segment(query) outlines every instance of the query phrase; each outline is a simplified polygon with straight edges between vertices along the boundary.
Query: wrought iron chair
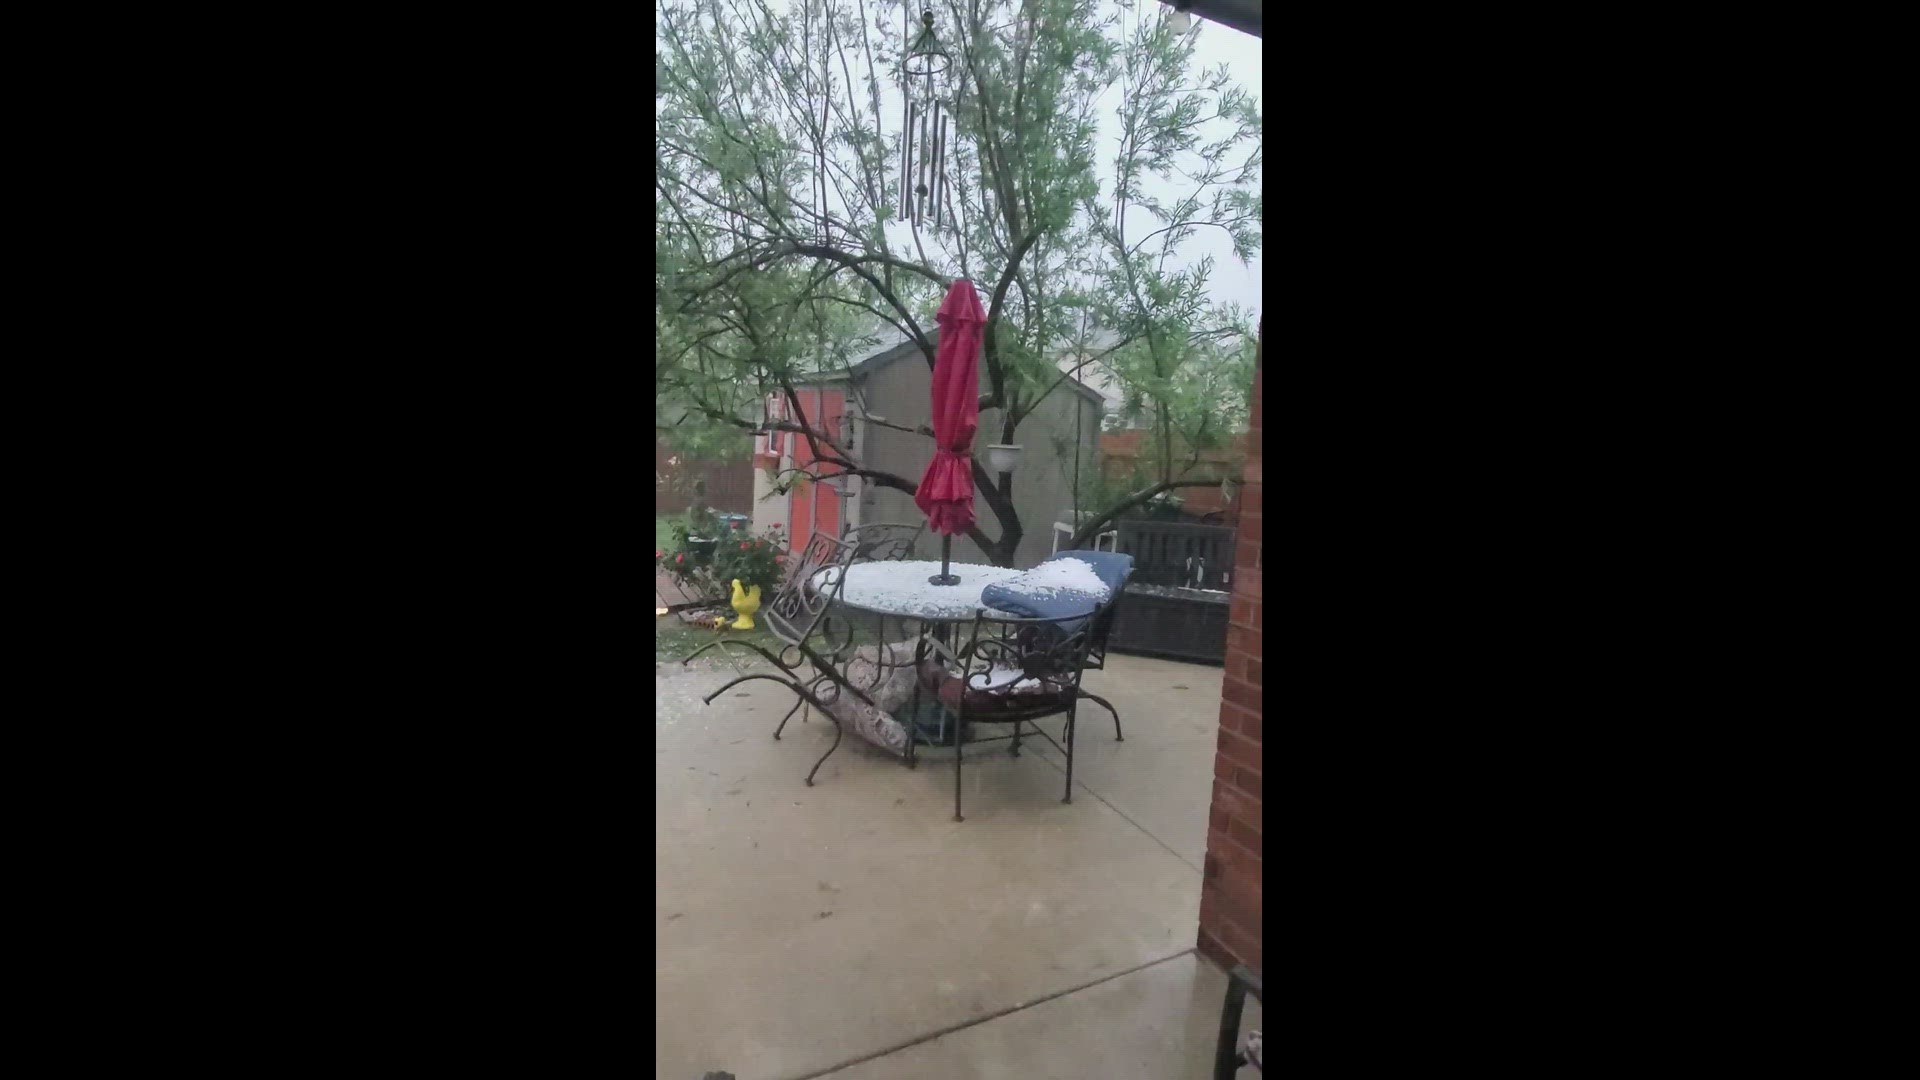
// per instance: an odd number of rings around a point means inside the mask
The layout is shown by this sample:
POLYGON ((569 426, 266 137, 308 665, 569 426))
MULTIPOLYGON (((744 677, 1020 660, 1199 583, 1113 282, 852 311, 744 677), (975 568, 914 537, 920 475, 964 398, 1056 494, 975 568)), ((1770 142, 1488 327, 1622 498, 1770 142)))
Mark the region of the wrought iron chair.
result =
MULTIPOLYGON (((959 635, 952 647, 931 633, 922 636, 916 650, 917 681, 912 715, 917 715, 920 695, 930 692, 953 725, 955 760, 955 821, 962 821, 962 770, 969 726, 982 723, 1012 723, 1013 734, 976 740, 981 743, 1011 739, 1011 752, 1017 757, 1025 724, 1063 753, 1067 761, 1064 802, 1071 803, 1074 729, 1081 680, 1097 622, 1113 607, 1112 597, 1097 612, 1049 619, 990 617, 984 609, 975 615, 970 636, 959 635), (1062 740, 1056 740, 1036 723, 1042 718, 1065 715, 1062 740)), ((914 765, 916 738, 908 739, 908 764, 914 765)))
MULTIPOLYGON (((1108 641, 1115 623, 1118 606, 1133 573, 1132 562, 1129 558, 1126 568, 1113 584, 1113 591, 1108 603, 1096 616, 1086 664, 1086 670, 1103 670, 1108 647, 1108 641)), ((1124 741, 1124 735, 1117 709, 1105 698, 1082 689, 1079 695, 1084 699, 1094 701, 1108 711, 1113 717, 1117 741, 1124 741)), ((1057 552, 1044 559, 1043 563, 1066 557, 1073 557, 1074 548, 1065 552, 1057 552)))
POLYGON ((1216 1045, 1214 1080, 1233 1080, 1241 1067, 1248 1065, 1263 1073, 1263 1041, 1260 1031, 1249 1032, 1244 1051, 1239 1048, 1239 1034, 1245 998, 1250 992, 1257 1001, 1264 1003, 1262 976, 1242 965, 1236 965, 1229 974, 1229 983, 1223 1008, 1216 1045))
POLYGON ((927 527, 924 520, 917 525, 885 523, 864 524, 848 530, 842 539, 856 548, 855 561, 904 561, 912 558, 917 540, 927 527))
POLYGON ((710 648, 732 645, 752 651, 773 664, 782 675, 755 672, 727 682, 702 700, 707 704, 736 685, 754 679, 776 681, 794 692, 799 699, 784 717, 773 735, 776 741, 794 712, 810 704, 834 722, 836 732, 833 744, 808 773, 806 782, 811 787, 819 767, 837 749, 843 734, 840 722, 828 707, 841 693, 849 691, 870 705, 872 699, 837 673, 833 662, 850 648, 852 636, 850 627, 846 639, 835 646, 827 615, 844 584, 844 569, 852 564, 855 547, 816 531, 802 551, 800 562, 773 598, 760 610, 760 618, 783 646, 778 655, 754 643, 728 637, 700 646, 681 661, 684 665, 710 648))
MULTIPOLYGON (((1115 621, 1117 609, 1125 592, 1125 587, 1132 574, 1130 569, 1121 579, 1108 602, 1096 615, 1091 628, 1092 633, 1085 670, 1104 670, 1108 640, 1115 621)), ((1109 701, 1102 697, 1081 689, 1079 693, 1081 697, 1095 702, 1107 710, 1113 717, 1117 741, 1125 741, 1117 710, 1109 701)))

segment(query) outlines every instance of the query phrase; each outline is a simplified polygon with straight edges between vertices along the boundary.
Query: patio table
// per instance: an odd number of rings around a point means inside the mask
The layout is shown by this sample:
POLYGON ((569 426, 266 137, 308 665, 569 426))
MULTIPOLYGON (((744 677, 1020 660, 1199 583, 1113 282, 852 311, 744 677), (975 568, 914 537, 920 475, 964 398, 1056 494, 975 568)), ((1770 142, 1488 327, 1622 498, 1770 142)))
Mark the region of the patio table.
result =
MULTIPOLYGON (((912 664, 912 654, 897 657, 885 629, 888 619, 920 623, 924 631, 948 641, 953 624, 971 622, 982 608, 981 593, 986 587, 1017 578, 1023 571, 981 564, 952 563, 948 571, 961 579, 959 585, 935 586, 928 579, 940 573, 941 562, 929 560, 856 563, 846 569, 846 577, 834 602, 835 608, 873 617, 877 636, 872 678, 865 683, 865 689, 876 689, 889 670, 912 664)), ((829 585, 838 568, 828 567, 816 572, 809 584, 829 585)), ((989 617, 1014 618, 1018 616, 988 608, 989 617)), ((843 671, 842 675, 853 685, 852 677, 843 671)), ((917 718, 909 730, 918 730, 917 718)))
MULTIPOLYGON (((935 587, 927 579, 940 573, 940 562, 928 560, 860 563, 850 566, 835 604, 880 616, 932 623, 969 622, 981 608, 981 592, 990 585, 1007 582, 1023 573, 1015 569, 978 564, 951 563, 950 571, 961 579, 959 585, 935 587)), ((828 584, 837 568, 829 567, 816 572, 813 581, 828 584)), ((1017 617, 989 610, 990 614, 1006 617, 1017 617)))

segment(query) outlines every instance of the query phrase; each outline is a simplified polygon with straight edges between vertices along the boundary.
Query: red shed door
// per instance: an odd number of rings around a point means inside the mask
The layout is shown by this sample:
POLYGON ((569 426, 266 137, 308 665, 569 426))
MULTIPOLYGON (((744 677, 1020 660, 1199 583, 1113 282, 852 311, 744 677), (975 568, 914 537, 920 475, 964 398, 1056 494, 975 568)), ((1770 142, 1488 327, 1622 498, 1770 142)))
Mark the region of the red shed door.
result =
MULTIPOLYGON (((837 538, 840 534, 842 515, 841 500, 833 484, 803 480, 797 483, 790 495, 791 546, 798 551, 816 530, 837 538)), ((806 415, 806 424, 816 430, 834 433, 839 431, 845 409, 843 395, 830 391, 798 391, 796 395, 806 415)), ((796 434, 792 437, 794 465, 825 476, 837 475, 840 467, 822 463, 816 468, 811 446, 805 436, 796 434)))

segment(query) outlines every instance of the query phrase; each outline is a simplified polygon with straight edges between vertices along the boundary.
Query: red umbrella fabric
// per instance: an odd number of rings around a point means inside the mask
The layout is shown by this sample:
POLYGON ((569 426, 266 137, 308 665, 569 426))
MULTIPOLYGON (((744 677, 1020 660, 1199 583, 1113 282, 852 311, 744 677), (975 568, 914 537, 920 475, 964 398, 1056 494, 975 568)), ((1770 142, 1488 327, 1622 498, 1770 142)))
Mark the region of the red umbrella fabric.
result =
POLYGON ((941 329, 931 384, 932 423, 937 449, 916 491, 915 500, 935 532, 949 536, 965 532, 975 521, 973 505, 974 494, 970 450, 978 424, 979 358, 985 317, 971 281, 955 280, 936 316, 941 329))

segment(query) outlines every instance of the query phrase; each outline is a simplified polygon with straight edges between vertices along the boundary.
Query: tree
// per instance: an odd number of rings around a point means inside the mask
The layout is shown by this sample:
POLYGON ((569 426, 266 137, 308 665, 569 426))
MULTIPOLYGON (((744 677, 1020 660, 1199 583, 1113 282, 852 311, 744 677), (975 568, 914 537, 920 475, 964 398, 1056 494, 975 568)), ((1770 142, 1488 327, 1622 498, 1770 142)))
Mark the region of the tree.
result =
MULTIPOLYGON (((1211 262, 1168 266, 1182 242, 1200 228, 1226 228, 1243 258, 1258 246, 1258 112, 1222 70, 1191 77, 1197 30, 1177 34, 1155 9, 1128 26, 1130 8, 1096 0, 945 0, 936 14, 937 35, 952 60, 944 99, 950 109, 951 229, 932 230, 901 220, 901 59, 918 7, 854 0, 681 0, 663 5, 658 24, 664 90, 658 116, 657 395, 689 416, 746 431, 766 426, 800 433, 823 466, 910 493, 918 483, 847 451, 799 407, 794 378, 834 367, 889 326, 934 363, 933 310, 956 277, 978 282, 987 312, 982 358, 987 384, 980 409, 1000 409, 1003 443, 1066 378, 1052 359, 1065 347, 1095 363, 1112 362, 1155 408, 1168 438, 1181 422, 1181 369, 1204 364, 1211 354, 1194 343, 1232 334, 1239 319, 1213 310, 1205 296, 1211 262), (1112 90, 1120 91, 1120 134, 1105 189, 1098 131, 1112 90), (768 393, 789 399, 784 421, 753 413, 768 393), (1097 351, 1086 348, 1089 326, 1119 331, 1119 340, 1097 351), (1129 229, 1142 214, 1160 227, 1129 229)), ((1008 565, 1025 530, 1012 504, 1013 476, 990 476, 976 460, 974 483, 987 513, 969 535, 994 561, 1008 565)), ((1155 491, 1128 492, 1107 517, 1187 482, 1169 460, 1155 491)))

